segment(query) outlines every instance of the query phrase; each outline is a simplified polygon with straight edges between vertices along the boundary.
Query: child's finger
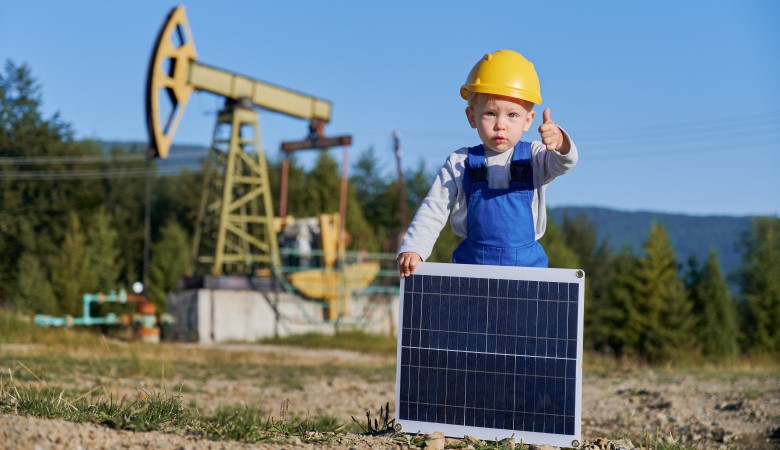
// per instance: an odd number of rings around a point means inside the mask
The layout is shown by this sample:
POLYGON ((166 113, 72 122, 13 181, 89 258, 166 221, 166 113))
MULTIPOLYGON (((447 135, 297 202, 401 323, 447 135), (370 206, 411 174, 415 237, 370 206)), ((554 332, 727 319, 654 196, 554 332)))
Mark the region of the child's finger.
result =
POLYGON ((543 112, 543 123, 550 123, 552 122, 551 115, 551 110, 548 106, 543 112))

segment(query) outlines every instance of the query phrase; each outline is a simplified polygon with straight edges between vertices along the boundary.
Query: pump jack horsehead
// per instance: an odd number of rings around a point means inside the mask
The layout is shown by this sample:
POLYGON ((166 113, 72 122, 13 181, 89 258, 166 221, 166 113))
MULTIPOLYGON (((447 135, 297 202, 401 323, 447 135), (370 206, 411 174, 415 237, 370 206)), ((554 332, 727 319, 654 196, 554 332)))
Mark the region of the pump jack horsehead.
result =
MULTIPOLYGON (((326 137, 322 135, 324 125, 330 121, 332 105, 329 101, 198 62, 194 43, 183 5, 171 10, 157 37, 147 74, 146 87, 146 119, 151 157, 167 158, 173 138, 191 94, 197 90, 225 97, 225 107, 218 113, 213 141, 204 177, 205 185, 194 238, 192 255, 195 262, 208 265, 213 276, 228 273, 273 275, 279 278, 281 265, 277 235, 286 218, 276 219, 273 214, 267 164, 260 136, 256 107, 310 121, 308 139, 283 145, 283 151, 289 152, 309 148, 325 148, 342 144, 346 150, 352 136, 326 137), (216 242, 207 242, 212 235, 216 242)), ((344 253, 345 185, 343 181, 340 214, 324 214, 320 216, 323 233, 335 237, 330 244, 323 241, 325 267, 313 270, 299 271, 285 277, 299 293, 311 298, 326 301, 326 318, 333 320, 347 313, 347 302, 344 293, 359 290, 368 286, 379 271, 379 263, 337 264, 340 255, 344 253)), ((281 196, 286 199, 285 188, 281 196)))

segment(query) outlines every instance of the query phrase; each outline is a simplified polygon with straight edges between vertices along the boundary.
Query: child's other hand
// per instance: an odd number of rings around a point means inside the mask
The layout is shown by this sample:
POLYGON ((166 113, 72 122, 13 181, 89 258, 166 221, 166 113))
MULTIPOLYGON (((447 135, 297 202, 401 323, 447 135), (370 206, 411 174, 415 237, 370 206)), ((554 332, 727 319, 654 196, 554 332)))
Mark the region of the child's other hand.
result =
POLYGON ((400 277, 406 277, 412 274, 416 270, 416 266, 423 260, 417 253, 411 252, 404 252, 399 255, 397 259, 399 266, 400 273, 400 277))
POLYGON ((538 130, 543 143, 548 151, 556 151, 562 154, 567 154, 569 150, 568 140, 564 137, 563 133, 556 123, 551 120, 550 113, 550 108, 546 108, 543 112, 543 121, 538 130))

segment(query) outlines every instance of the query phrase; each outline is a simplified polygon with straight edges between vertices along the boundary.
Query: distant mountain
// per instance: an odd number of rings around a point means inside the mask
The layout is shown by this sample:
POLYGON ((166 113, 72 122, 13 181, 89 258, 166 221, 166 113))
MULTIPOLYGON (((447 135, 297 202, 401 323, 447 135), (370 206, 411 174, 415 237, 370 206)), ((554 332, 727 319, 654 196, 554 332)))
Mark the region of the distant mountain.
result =
POLYGON ((651 223, 657 222, 663 225, 668 232, 680 263, 685 264, 690 256, 696 256, 701 262, 705 261, 712 247, 717 251, 724 276, 730 274, 742 265, 742 255, 737 246, 743 234, 749 231, 751 226, 751 216, 699 216, 651 212, 629 212, 596 207, 560 207, 550 209, 550 213, 558 225, 562 224, 564 216, 574 217, 585 215, 595 228, 601 242, 606 239, 611 249, 616 252, 627 245, 637 254, 643 254, 642 244, 648 239, 651 223))

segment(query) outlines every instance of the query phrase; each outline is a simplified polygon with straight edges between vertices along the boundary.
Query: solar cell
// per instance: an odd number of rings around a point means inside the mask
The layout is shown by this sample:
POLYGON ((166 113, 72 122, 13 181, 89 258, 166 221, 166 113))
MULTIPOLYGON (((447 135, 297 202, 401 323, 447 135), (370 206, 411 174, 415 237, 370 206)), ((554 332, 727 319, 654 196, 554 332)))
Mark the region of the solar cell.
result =
POLYGON ((453 438, 468 435, 488 440, 512 437, 519 442, 569 447, 579 445, 581 430, 582 335, 584 296, 584 272, 576 269, 553 269, 455 264, 421 263, 413 275, 401 280, 396 397, 396 421, 404 432, 430 433, 438 430, 453 438))

